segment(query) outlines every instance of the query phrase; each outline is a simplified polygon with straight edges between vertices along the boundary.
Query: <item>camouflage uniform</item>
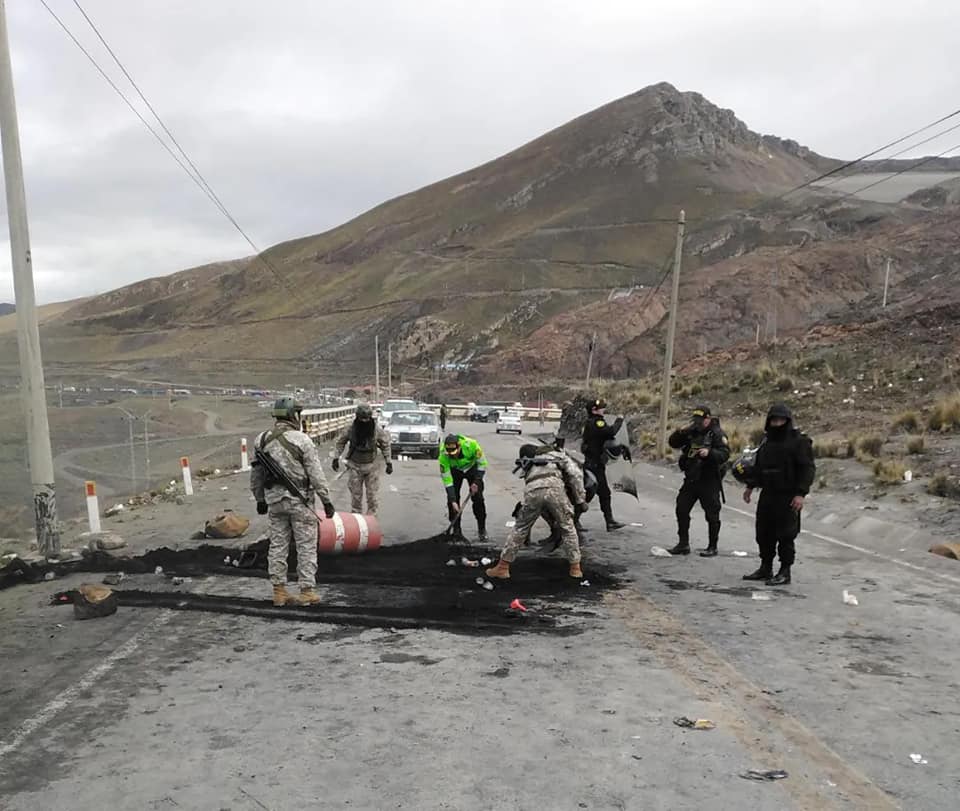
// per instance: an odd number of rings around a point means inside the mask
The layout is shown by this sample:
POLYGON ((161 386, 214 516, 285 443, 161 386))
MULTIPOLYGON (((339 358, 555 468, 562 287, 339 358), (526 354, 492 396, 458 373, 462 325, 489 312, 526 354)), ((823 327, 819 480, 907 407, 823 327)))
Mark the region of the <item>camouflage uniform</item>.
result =
MULTIPOLYGON (((298 582, 301 589, 314 587, 317 568, 318 516, 280 483, 267 481, 267 473, 260 465, 253 465, 251 472, 250 487, 256 500, 268 504, 270 543, 268 557, 268 572, 273 585, 286 585, 290 540, 296 543, 298 566, 298 582)), ((315 495, 326 505, 330 504, 329 490, 318 452, 311 439, 293 423, 279 420, 273 430, 261 433, 257 438, 254 446, 270 456, 309 500, 315 495)))
POLYGON ((507 563, 513 562, 538 518, 543 514, 560 531, 562 555, 572 564, 579 562, 581 558, 578 538, 574 522, 574 513, 568 490, 579 505, 586 501, 582 474, 575 463, 564 452, 550 451, 537 456, 525 475, 525 485, 522 505, 514 527, 500 556, 501 560, 507 563))
POLYGON ((389 435, 379 426, 375 425, 373 434, 364 441, 357 437, 356 421, 340 435, 335 446, 337 457, 341 455, 349 443, 350 447, 346 460, 348 471, 348 487, 351 497, 351 508, 354 513, 363 514, 363 494, 366 489, 367 509, 368 514, 376 514, 379 507, 380 469, 376 462, 377 450, 381 452, 386 463, 391 463, 391 445, 389 435))

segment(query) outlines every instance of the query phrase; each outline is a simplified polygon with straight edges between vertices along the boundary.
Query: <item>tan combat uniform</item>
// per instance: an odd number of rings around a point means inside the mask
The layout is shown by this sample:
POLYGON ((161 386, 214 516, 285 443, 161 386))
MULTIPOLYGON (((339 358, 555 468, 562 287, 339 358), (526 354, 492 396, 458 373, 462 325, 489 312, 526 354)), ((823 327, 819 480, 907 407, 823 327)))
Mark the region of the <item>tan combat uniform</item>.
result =
POLYGON ((500 557, 506 563, 513 562, 538 518, 543 514, 560 532, 562 554, 571 564, 579 563, 581 556, 578 538, 574 523, 573 507, 567 492, 568 485, 575 502, 583 504, 586 500, 582 473, 570 457, 560 451, 550 451, 536 456, 536 461, 544 464, 532 464, 525 475, 525 488, 520 512, 500 557))
MULTIPOLYGON (((270 543, 268 557, 268 571, 273 585, 286 585, 289 545, 292 539, 296 544, 298 564, 298 582, 301 589, 314 589, 317 569, 318 539, 318 516, 281 483, 267 481, 267 472, 260 465, 254 465, 251 471, 250 487, 256 500, 268 504, 270 543)), ((272 430, 261 433, 256 439, 255 446, 271 457, 310 502, 316 494, 325 505, 331 502, 326 479, 317 449, 310 438, 292 423, 280 420, 272 430)))
POLYGON ((379 426, 375 425, 374 432, 365 443, 356 439, 355 422, 341 434, 334 447, 339 458, 348 444, 351 446, 346 458, 346 464, 348 471, 348 487, 351 497, 351 508, 354 513, 363 514, 363 495, 366 490, 367 508, 368 514, 376 514, 379 507, 380 469, 375 460, 379 449, 386 463, 392 462, 390 436, 379 426))

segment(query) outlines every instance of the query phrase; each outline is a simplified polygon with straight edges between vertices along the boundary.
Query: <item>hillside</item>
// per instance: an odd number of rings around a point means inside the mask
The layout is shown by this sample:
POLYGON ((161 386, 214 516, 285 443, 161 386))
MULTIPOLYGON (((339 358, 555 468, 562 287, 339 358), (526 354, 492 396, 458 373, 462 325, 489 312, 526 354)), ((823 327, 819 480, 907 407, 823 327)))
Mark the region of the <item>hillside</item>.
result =
MULTIPOLYGON (((271 267, 253 258, 211 265, 132 285, 75 305, 43 325, 46 362, 65 366, 95 362, 159 373, 174 368, 183 373, 215 366, 225 374, 272 365, 353 373, 368 368, 373 333, 393 341, 401 363, 428 366, 431 361, 467 361, 523 343, 531 332, 555 316, 606 299, 612 289, 654 283, 673 238, 673 226, 648 220, 673 220, 682 206, 691 221, 710 222, 808 179, 832 163, 794 143, 753 133, 728 110, 720 109, 696 93, 684 93, 661 83, 595 110, 490 163, 386 203, 329 232, 274 246, 264 254, 271 267)), ((0 358, 12 359, 11 342, 0 334, 0 358)))

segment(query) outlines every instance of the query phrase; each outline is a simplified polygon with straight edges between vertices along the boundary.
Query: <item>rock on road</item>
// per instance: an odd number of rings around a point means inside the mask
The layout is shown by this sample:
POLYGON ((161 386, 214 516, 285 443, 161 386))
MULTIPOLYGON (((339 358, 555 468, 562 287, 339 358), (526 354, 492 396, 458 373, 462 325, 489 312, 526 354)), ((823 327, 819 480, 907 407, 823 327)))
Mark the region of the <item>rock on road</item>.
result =
MULTIPOLYGON (((943 809, 955 807, 960 763, 956 748, 960 711, 955 698, 960 574, 949 561, 894 547, 897 540, 844 539, 817 523, 817 496, 810 500, 810 533, 800 539, 794 585, 780 591, 746 587, 740 576, 756 566, 751 519, 728 493, 719 558, 653 558, 649 547, 673 544, 673 471, 640 465, 640 501, 615 494, 617 517, 641 524, 607 535, 595 506, 584 519, 594 539, 585 546, 585 575, 594 561, 625 567, 624 584, 569 616, 570 634, 482 635, 426 630, 362 629, 295 621, 124 607, 113 617, 78 624, 64 608, 46 606, 52 583, 0 591, 0 698, 0 807, 7 809, 300 809, 304 808, 513 809, 943 809), (748 769, 786 769, 788 778, 757 783, 739 776, 748 769), (712 719, 716 730, 687 730, 673 724, 677 716, 712 719), (843 588, 858 594, 860 606, 843 605, 843 588), (910 754, 921 753, 927 764, 913 764, 910 754)), ((431 536, 443 527, 443 495, 434 461, 398 461, 394 477, 384 477, 382 521, 389 541, 400 542, 431 536)), ((498 545, 521 486, 509 473, 521 438, 496 436, 491 425, 454 426, 481 439, 492 463, 487 487, 491 534, 498 545)), ((213 576, 192 581, 191 591, 267 598, 266 580, 213 576)), ((497 591, 505 600, 525 596, 520 575, 497 591)), ((343 602, 348 586, 322 586, 324 602, 343 602)), ((470 513, 463 520, 468 535, 476 530, 470 513)), ((706 530, 695 513, 694 539, 706 530)))

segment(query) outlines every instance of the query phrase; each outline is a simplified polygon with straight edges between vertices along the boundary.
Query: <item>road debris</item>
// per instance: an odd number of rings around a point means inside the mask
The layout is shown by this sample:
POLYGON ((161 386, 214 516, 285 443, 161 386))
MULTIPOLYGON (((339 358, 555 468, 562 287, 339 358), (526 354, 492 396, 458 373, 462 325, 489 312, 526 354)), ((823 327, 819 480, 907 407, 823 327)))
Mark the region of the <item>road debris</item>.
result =
POLYGON ((845 605, 856 606, 858 605, 858 601, 857 597, 845 589, 842 594, 842 600, 845 605))
POLYGON ((489 581, 485 581, 483 584, 483 588, 486 590, 490 591, 494 589, 494 585, 493 583, 489 581))
POLYGON ((123 580, 126 573, 122 572, 109 573, 105 575, 102 581, 103 584, 111 586, 119 585, 123 580))
POLYGON ((159 565, 155 567, 154 574, 160 576, 158 575, 163 575, 163 567, 159 565))
POLYGON ((710 730, 715 729, 716 725, 714 722, 708 719, 691 719, 685 716, 673 719, 673 723, 677 726, 685 728, 690 728, 700 730, 710 730))
POLYGON ((232 539, 242 537, 247 531, 250 525, 250 520, 240 516, 229 510, 226 510, 213 519, 205 523, 204 533, 207 538, 218 539, 232 539))
POLYGON ((112 517, 117 515, 124 511, 126 507, 121 503, 119 503, 107 509, 104 513, 104 517, 112 517))
POLYGON ((752 600, 761 601, 771 601, 772 599, 771 595, 760 592, 753 592, 751 596, 752 600))
POLYGON ((921 754, 917 753, 910 754, 910 758, 914 764, 923 765, 929 764, 928 762, 921 754))
POLYGON ((481 565, 485 566, 489 566, 493 563, 492 559, 488 557, 483 557, 480 561, 481 565))
POLYGON ((465 567, 472 568, 476 568, 480 566, 480 562, 477 560, 472 560, 466 557, 461 557, 461 564, 465 567))
POLYGON ((659 546, 653 546, 650 551, 650 555, 657 557, 672 557, 667 549, 663 547, 659 546))
POLYGON ((510 609, 518 610, 524 612, 528 610, 518 598, 514 598, 510 605, 510 609))
POLYGON ((580 586, 583 587, 588 587, 591 585, 590 584, 589 580, 585 579, 584 579, 580 581, 580 586))
POLYGON ((48 581, 52 581, 55 577, 55 575, 53 571, 47 571, 44 575, 44 580, 50 582, 48 581))
POLYGON ((74 615, 76 619, 81 620, 104 617, 116 613, 118 605, 117 598, 114 592, 110 589, 100 585, 86 584, 81 584, 77 590, 71 593, 73 601, 74 615))
POLYGON ((731 554, 736 557, 747 557, 748 553, 744 551, 738 550, 733 550, 731 554))
POLYGON ((766 770, 750 769, 738 775, 745 779, 760 781, 773 781, 788 778, 788 773, 784 770, 779 769, 771 770, 766 770))
POLYGON ((454 567, 458 564, 457 563, 455 559, 452 558, 447 561, 445 565, 449 567, 454 567))

